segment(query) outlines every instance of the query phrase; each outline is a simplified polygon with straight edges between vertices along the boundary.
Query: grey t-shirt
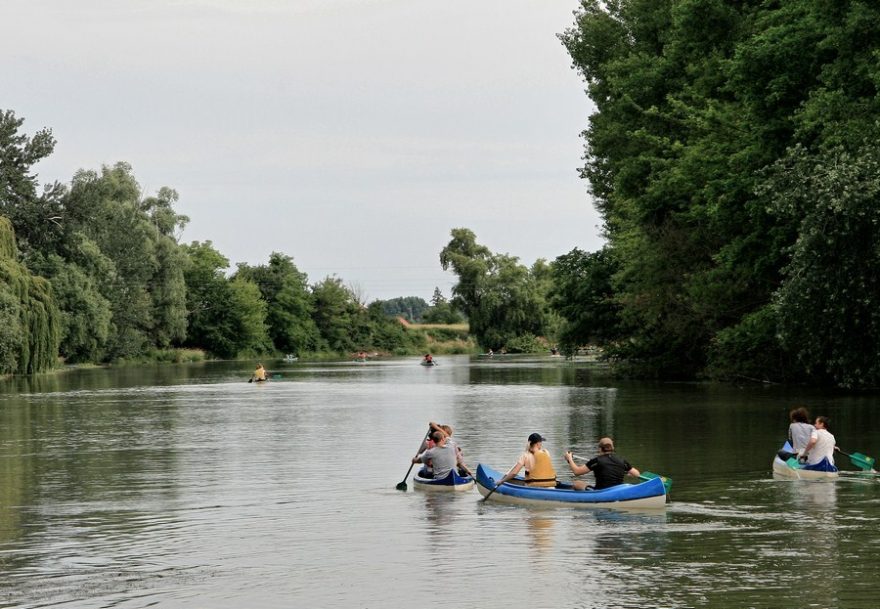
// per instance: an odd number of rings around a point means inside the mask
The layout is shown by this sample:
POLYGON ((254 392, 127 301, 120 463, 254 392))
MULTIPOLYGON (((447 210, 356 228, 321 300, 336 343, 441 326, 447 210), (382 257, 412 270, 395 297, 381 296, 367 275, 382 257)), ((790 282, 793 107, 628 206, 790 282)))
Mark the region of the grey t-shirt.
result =
POLYGON ((807 423, 795 422, 790 424, 789 431, 789 438, 792 446, 795 452, 805 449, 810 440, 811 434, 815 429, 813 425, 807 423))
POLYGON ((456 449, 448 443, 444 447, 436 446, 425 451, 420 456, 420 461, 424 464, 427 460, 431 460, 435 479, 441 479, 448 475, 451 470, 456 467, 457 461, 456 449))

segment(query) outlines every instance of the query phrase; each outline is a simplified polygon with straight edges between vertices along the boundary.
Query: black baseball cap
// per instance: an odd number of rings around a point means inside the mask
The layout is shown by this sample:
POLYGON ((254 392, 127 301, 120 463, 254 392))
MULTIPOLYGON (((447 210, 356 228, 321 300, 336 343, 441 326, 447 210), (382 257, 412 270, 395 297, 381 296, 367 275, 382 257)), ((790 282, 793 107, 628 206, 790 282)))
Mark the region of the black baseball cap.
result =
POLYGON ((539 434, 537 433, 533 433, 529 435, 528 440, 529 444, 534 444, 538 442, 542 442, 546 439, 539 434))

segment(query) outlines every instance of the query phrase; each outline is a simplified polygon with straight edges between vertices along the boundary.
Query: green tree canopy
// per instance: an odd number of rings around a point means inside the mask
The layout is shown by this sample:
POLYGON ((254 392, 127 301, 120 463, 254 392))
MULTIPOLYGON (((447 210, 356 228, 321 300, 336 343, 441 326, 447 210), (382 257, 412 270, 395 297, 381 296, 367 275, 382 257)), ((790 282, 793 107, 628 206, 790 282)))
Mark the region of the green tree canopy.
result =
MULTIPOLYGON (((691 377, 710 370, 721 376, 747 374, 770 379, 806 378, 827 383, 830 369, 835 383, 860 382, 844 378, 831 350, 821 355, 793 338, 787 328, 789 293, 804 294, 791 270, 803 261, 804 217, 823 216, 813 208, 799 218, 781 212, 780 202, 800 197, 798 185, 770 169, 802 147, 813 166, 827 167, 862 148, 864 140, 876 141, 880 104, 877 52, 880 47, 880 6, 863 0, 780 2, 731 2, 723 0, 582 0, 575 25, 561 36, 596 108, 585 132, 587 151, 583 177, 588 178, 617 267, 610 282, 625 338, 613 345, 619 354, 648 374, 691 377)), ((867 236, 853 227, 847 235, 867 252, 867 236)), ((829 284, 814 288, 828 298, 837 290, 829 284)), ((828 202, 814 199, 807 207, 823 208, 828 202)), ((860 189, 867 182, 850 175, 860 189)), ((804 162, 798 172, 808 180, 804 162)))
POLYGON ((320 343, 320 334, 313 318, 314 308, 313 298, 308 286, 307 276, 298 270, 291 257, 274 251, 270 256, 268 265, 252 267, 245 264, 239 264, 237 275, 254 282, 259 288, 263 299, 267 304, 267 323, 268 331, 275 348, 284 353, 292 353, 315 350, 320 343))
POLYGON ((182 247, 188 258, 184 273, 187 295, 187 308, 189 313, 187 345, 202 348, 221 358, 234 358, 240 354, 259 353, 271 347, 265 321, 267 313, 267 306, 257 285, 242 277, 229 281, 223 272, 229 267, 229 260, 215 249, 210 241, 202 242, 193 242, 182 247))
MULTIPOLYGON (((441 266, 444 270, 451 269, 459 278, 453 289, 453 304, 467 315, 471 332, 483 348, 499 349, 515 339, 525 336, 543 336, 547 327, 548 309, 545 290, 548 285, 540 279, 543 275, 520 264, 518 258, 505 254, 493 254, 487 247, 477 244, 475 234, 465 227, 451 230, 452 239, 440 253, 441 266)), ((533 270, 541 271, 543 267, 539 265, 533 270)))

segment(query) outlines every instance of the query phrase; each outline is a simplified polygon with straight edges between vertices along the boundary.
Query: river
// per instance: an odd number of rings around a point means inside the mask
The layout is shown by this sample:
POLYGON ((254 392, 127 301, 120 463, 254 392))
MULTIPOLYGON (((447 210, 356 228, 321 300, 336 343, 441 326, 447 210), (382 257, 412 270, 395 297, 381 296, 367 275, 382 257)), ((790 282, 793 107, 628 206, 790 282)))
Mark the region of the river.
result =
MULTIPOLYGON (((880 550, 880 479, 846 476, 835 482, 775 481, 769 463, 786 435, 788 409, 801 404, 829 417, 840 448, 878 456, 880 412, 874 395, 843 396, 795 388, 688 383, 674 384, 613 381, 594 366, 548 357, 473 358, 447 355, 430 369, 411 358, 331 363, 269 362, 270 383, 249 384, 252 362, 80 370, 0 382, 0 608, 104 608, 409 608, 436 605, 465 608, 560 607, 815 607, 876 608, 877 555, 880 550), (480 461, 504 470, 514 463, 531 431, 543 434, 559 471, 566 475, 563 450, 590 456, 600 435, 613 435, 619 452, 638 468, 668 475, 674 481, 667 509, 656 512, 561 508, 540 509, 481 502, 478 492, 439 496, 412 489, 397 491, 430 420, 451 424, 472 468, 480 461)), ((837 464, 852 469, 842 455, 837 464)))

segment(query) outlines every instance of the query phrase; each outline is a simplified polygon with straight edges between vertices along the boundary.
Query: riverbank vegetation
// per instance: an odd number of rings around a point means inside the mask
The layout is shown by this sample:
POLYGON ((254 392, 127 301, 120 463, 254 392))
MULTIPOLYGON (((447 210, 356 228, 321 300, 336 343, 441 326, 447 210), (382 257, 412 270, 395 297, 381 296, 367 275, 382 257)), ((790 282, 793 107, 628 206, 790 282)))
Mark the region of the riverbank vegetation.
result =
POLYGON ((563 349, 597 343, 617 370, 644 377, 746 379, 850 387, 880 386, 880 282, 875 271, 880 260, 880 115, 880 7, 865 1, 775 3, 710 0, 616 1, 582 0, 574 25, 560 36, 596 107, 586 130, 585 178, 604 221, 605 248, 595 252, 575 250, 529 269, 510 256, 491 253, 465 229, 454 230, 440 262, 459 276, 452 300, 467 313, 477 339, 484 348, 554 333, 563 349))
POLYGON ((805 383, 850 388, 880 386, 880 72, 880 6, 861 0, 807 0, 789 3, 712 0, 582 0, 573 26, 560 35, 595 107, 586 129, 585 177, 602 218, 606 247, 594 252, 576 250, 526 266, 516 256, 491 252, 468 228, 454 228, 438 259, 459 278, 448 301, 437 290, 431 304, 412 296, 366 304, 335 275, 311 283, 287 254, 275 252, 264 265, 231 264, 210 242, 177 243, 188 218, 174 211, 177 193, 166 187, 146 197, 126 163, 76 173, 68 185, 46 184, 40 193, 30 167, 51 152, 55 141, 46 129, 30 137, 18 133, 22 122, 10 110, 0 114, 0 215, 9 220, 0 225, 0 371, 33 372, 50 366, 56 353, 69 362, 117 362, 185 347, 225 358, 261 353, 349 353, 363 349, 402 355, 428 349, 539 351, 558 344, 568 354, 586 345, 596 345, 617 370, 643 377, 674 379, 712 378, 805 383), (406 325, 413 323, 468 324, 468 337, 406 325))
POLYGON ((709 374, 717 377, 806 382, 851 387, 880 385, 880 282, 875 271, 880 253, 880 186, 878 134, 880 127, 880 6, 865 1, 729 2, 714 0, 605 2, 582 0, 575 25, 561 36, 596 108, 585 133, 587 151, 584 172, 604 221, 607 249, 582 259, 585 276, 607 297, 588 300, 570 319, 603 320, 603 343, 610 354, 643 375, 685 378, 709 374))
MULTIPOLYGON (((130 166, 124 163, 76 172, 70 183, 39 186, 32 167, 52 152, 56 141, 46 128, 29 137, 21 132, 23 120, 10 111, 0 111, 0 323, 0 373, 31 373, 51 369, 59 360, 70 364, 163 361, 173 362, 279 354, 331 354, 337 357, 354 351, 367 350, 393 354, 415 354, 424 351, 434 340, 423 331, 408 331, 396 318, 385 313, 382 302, 366 304, 338 277, 330 276, 311 284, 289 256, 275 251, 263 265, 238 264, 235 270, 210 241, 181 244, 178 238, 189 219, 175 211, 176 191, 162 187, 155 195, 145 196, 130 166)), ((435 306, 425 304, 419 315, 445 310, 437 291, 435 306)))

